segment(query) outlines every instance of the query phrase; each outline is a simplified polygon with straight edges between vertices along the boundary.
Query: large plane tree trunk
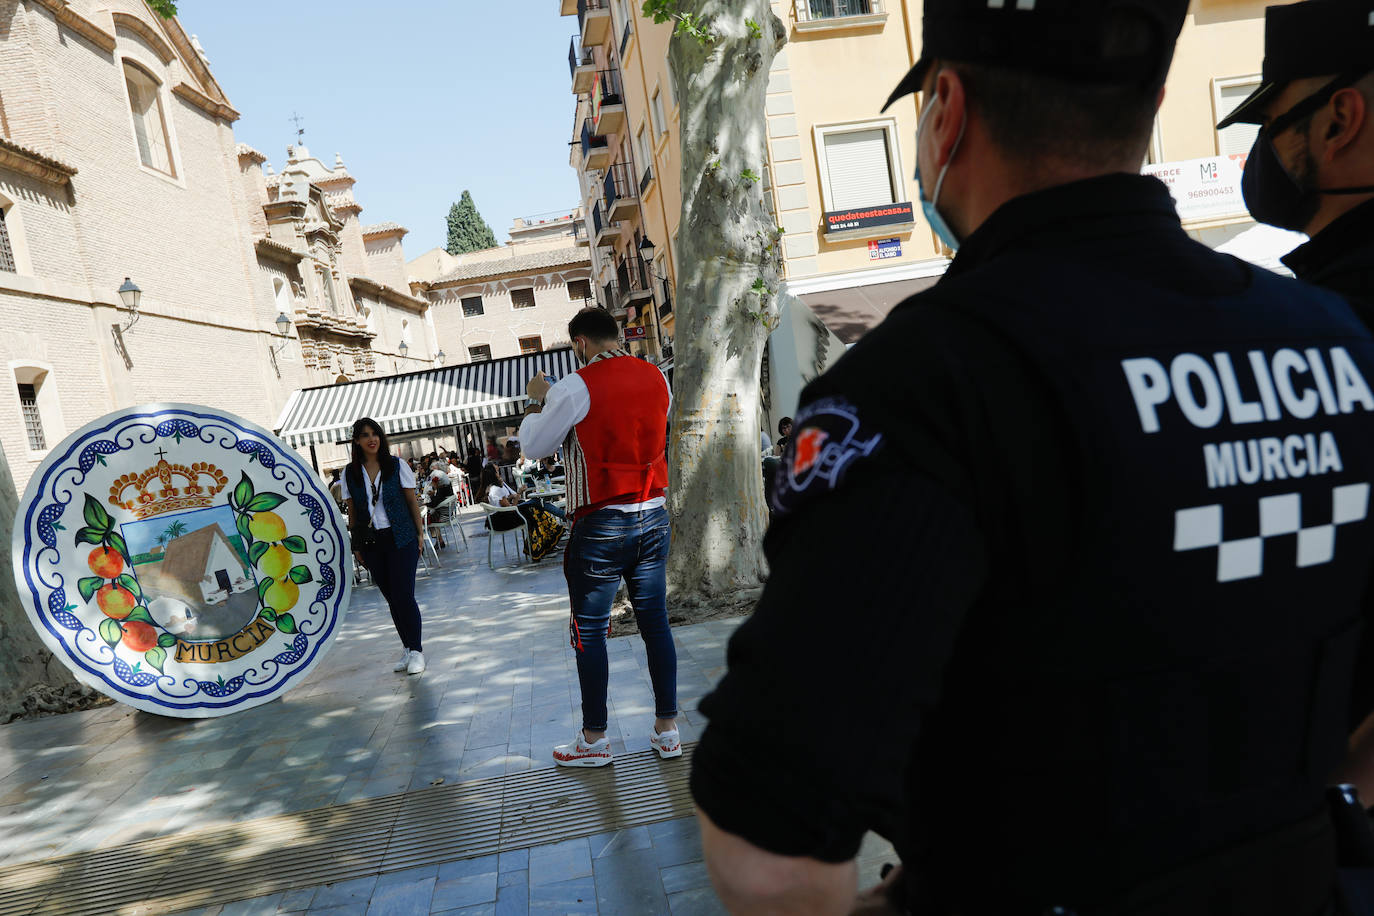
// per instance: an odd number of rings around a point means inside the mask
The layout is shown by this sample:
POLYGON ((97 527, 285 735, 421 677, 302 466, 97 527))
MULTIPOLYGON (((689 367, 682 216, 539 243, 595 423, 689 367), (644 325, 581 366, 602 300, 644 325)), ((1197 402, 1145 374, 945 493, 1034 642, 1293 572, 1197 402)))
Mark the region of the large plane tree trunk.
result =
POLYGON ((14 522, 19 499, 3 448, 0 446, 0 724, 27 713, 67 711, 78 697, 89 695, 91 691, 79 687, 69 672, 41 643, 20 601, 12 566, 11 546, 14 522))
POLYGON ((728 601, 759 587, 767 573, 761 547, 767 519, 760 464, 760 369, 764 344, 777 319, 777 294, 781 281, 781 234, 765 202, 766 129, 765 98, 772 61, 786 40, 786 30, 767 0, 682 0, 670 6, 678 23, 669 52, 681 112, 682 210, 678 239, 674 389, 669 496, 674 545, 668 564, 669 585, 676 604, 689 606, 728 601))

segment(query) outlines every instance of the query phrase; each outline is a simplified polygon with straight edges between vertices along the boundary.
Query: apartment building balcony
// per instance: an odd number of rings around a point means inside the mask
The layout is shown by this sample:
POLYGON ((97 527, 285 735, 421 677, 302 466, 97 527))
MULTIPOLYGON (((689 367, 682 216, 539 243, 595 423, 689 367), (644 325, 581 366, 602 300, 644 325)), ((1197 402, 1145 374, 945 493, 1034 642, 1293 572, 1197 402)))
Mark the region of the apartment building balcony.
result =
POLYGON ((593 229, 592 234, 593 242, 596 247, 612 247, 620 238, 622 234, 622 228, 620 223, 608 220, 605 216, 600 201, 593 208, 592 214, 593 220, 593 229))
POLYGON ((608 220, 616 221, 632 217, 637 213, 639 204, 638 190, 627 163, 622 161, 612 166, 607 170, 603 184, 603 199, 608 220))
POLYGON ((888 16, 883 5, 884 0, 794 0, 796 29, 803 32, 870 28, 884 24, 888 16))
POLYGON ((610 136, 618 133, 625 124, 626 114, 619 73, 615 68, 597 71, 591 90, 591 106, 594 132, 602 136, 610 136))
POLYGON ((590 247, 590 237, 585 219, 577 219, 573 225, 573 240, 575 245, 582 247, 590 247))
POLYGON ((644 303, 651 303, 654 295, 649 271, 641 258, 636 256, 621 262, 617 268, 616 282, 620 298, 619 305, 626 308, 644 303))
POLYGON ((578 12, 578 5, 577 0, 560 0, 560 16, 567 16, 572 15, 578 12))
POLYGON ((590 91, 596 75, 596 67, 592 49, 579 46, 577 36, 570 39, 569 60, 573 94, 579 95, 590 91))
POLYGON ((582 165, 583 169, 604 169, 611 164, 611 154, 606 136, 596 134, 590 119, 584 121, 581 137, 582 165))
POLYGON ((627 314, 626 308, 619 303, 620 293, 616 280, 611 280, 602 287, 602 307, 608 311, 618 320, 623 321, 627 314))
POLYGON ((612 20, 608 0, 577 0, 577 10, 579 25, 579 34, 581 45, 585 48, 604 43, 612 28, 612 20))

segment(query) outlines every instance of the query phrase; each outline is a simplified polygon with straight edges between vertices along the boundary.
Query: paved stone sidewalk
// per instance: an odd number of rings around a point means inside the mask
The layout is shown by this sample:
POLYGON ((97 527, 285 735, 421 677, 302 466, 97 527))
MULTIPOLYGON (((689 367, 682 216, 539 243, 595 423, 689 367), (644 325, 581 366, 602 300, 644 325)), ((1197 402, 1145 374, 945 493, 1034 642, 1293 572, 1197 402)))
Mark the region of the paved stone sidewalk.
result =
MULTIPOLYGON (((470 519, 468 551, 440 551, 445 567, 418 581, 428 671, 416 677, 390 671, 401 649, 384 603, 374 587, 357 590, 348 619, 329 654, 296 690, 262 707, 214 720, 176 720, 134 711, 122 705, 0 727, 0 866, 119 845, 137 840, 415 790, 429 786, 552 766, 550 748, 571 738, 579 710, 575 665, 567 640, 568 602, 558 554, 538 565, 517 564, 514 551, 495 573, 487 568, 485 539, 470 519)), ((457 861, 416 873, 401 872, 210 909, 206 913, 468 912, 597 912, 660 912, 713 912, 716 905, 705 882, 695 828, 689 819, 495 857, 457 861), (625 894, 645 894, 645 909, 624 907, 625 894)), ((633 637, 611 640, 610 732, 616 753, 647 750, 654 709, 642 642, 633 637)), ((723 672, 725 644, 739 621, 719 621, 676 629, 683 740, 696 740, 701 724, 696 703, 723 672)))

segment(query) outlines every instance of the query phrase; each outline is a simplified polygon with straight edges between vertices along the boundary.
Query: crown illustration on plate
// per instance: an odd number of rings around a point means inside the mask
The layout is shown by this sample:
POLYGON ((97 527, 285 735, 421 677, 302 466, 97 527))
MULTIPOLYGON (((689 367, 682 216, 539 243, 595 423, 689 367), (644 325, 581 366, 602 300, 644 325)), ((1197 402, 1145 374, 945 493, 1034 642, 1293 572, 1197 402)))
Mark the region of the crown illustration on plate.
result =
POLYGON ((224 471, 210 462, 196 462, 188 465, 168 462, 163 452, 159 452, 161 457, 157 464, 141 472, 124 474, 114 480, 110 488, 109 503, 131 512, 136 519, 142 519, 174 511, 212 506, 214 496, 227 486, 228 479, 224 471), (173 485, 178 478, 182 482, 181 486, 173 485))

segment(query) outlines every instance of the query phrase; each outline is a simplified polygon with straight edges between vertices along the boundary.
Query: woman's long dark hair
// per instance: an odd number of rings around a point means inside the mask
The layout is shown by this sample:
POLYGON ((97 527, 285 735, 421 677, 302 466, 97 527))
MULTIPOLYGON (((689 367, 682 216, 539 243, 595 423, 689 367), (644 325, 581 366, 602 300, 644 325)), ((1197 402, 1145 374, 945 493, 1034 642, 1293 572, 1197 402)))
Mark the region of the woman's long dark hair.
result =
POLYGON ((397 459, 390 452, 388 439, 381 425, 372 419, 365 417, 357 420, 353 426, 351 441, 351 459, 346 471, 350 486, 363 487, 362 468, 366 460, 364 452, 357 440, 369 428, 375 432, 379 439, 378 459, 383 479, 388 479, 397 473, 397 459))
POLYGON ((482 469, 479 484, 483 497, 488 493, 491 486, 505 486, 494 464, 487 464, 482 469))

